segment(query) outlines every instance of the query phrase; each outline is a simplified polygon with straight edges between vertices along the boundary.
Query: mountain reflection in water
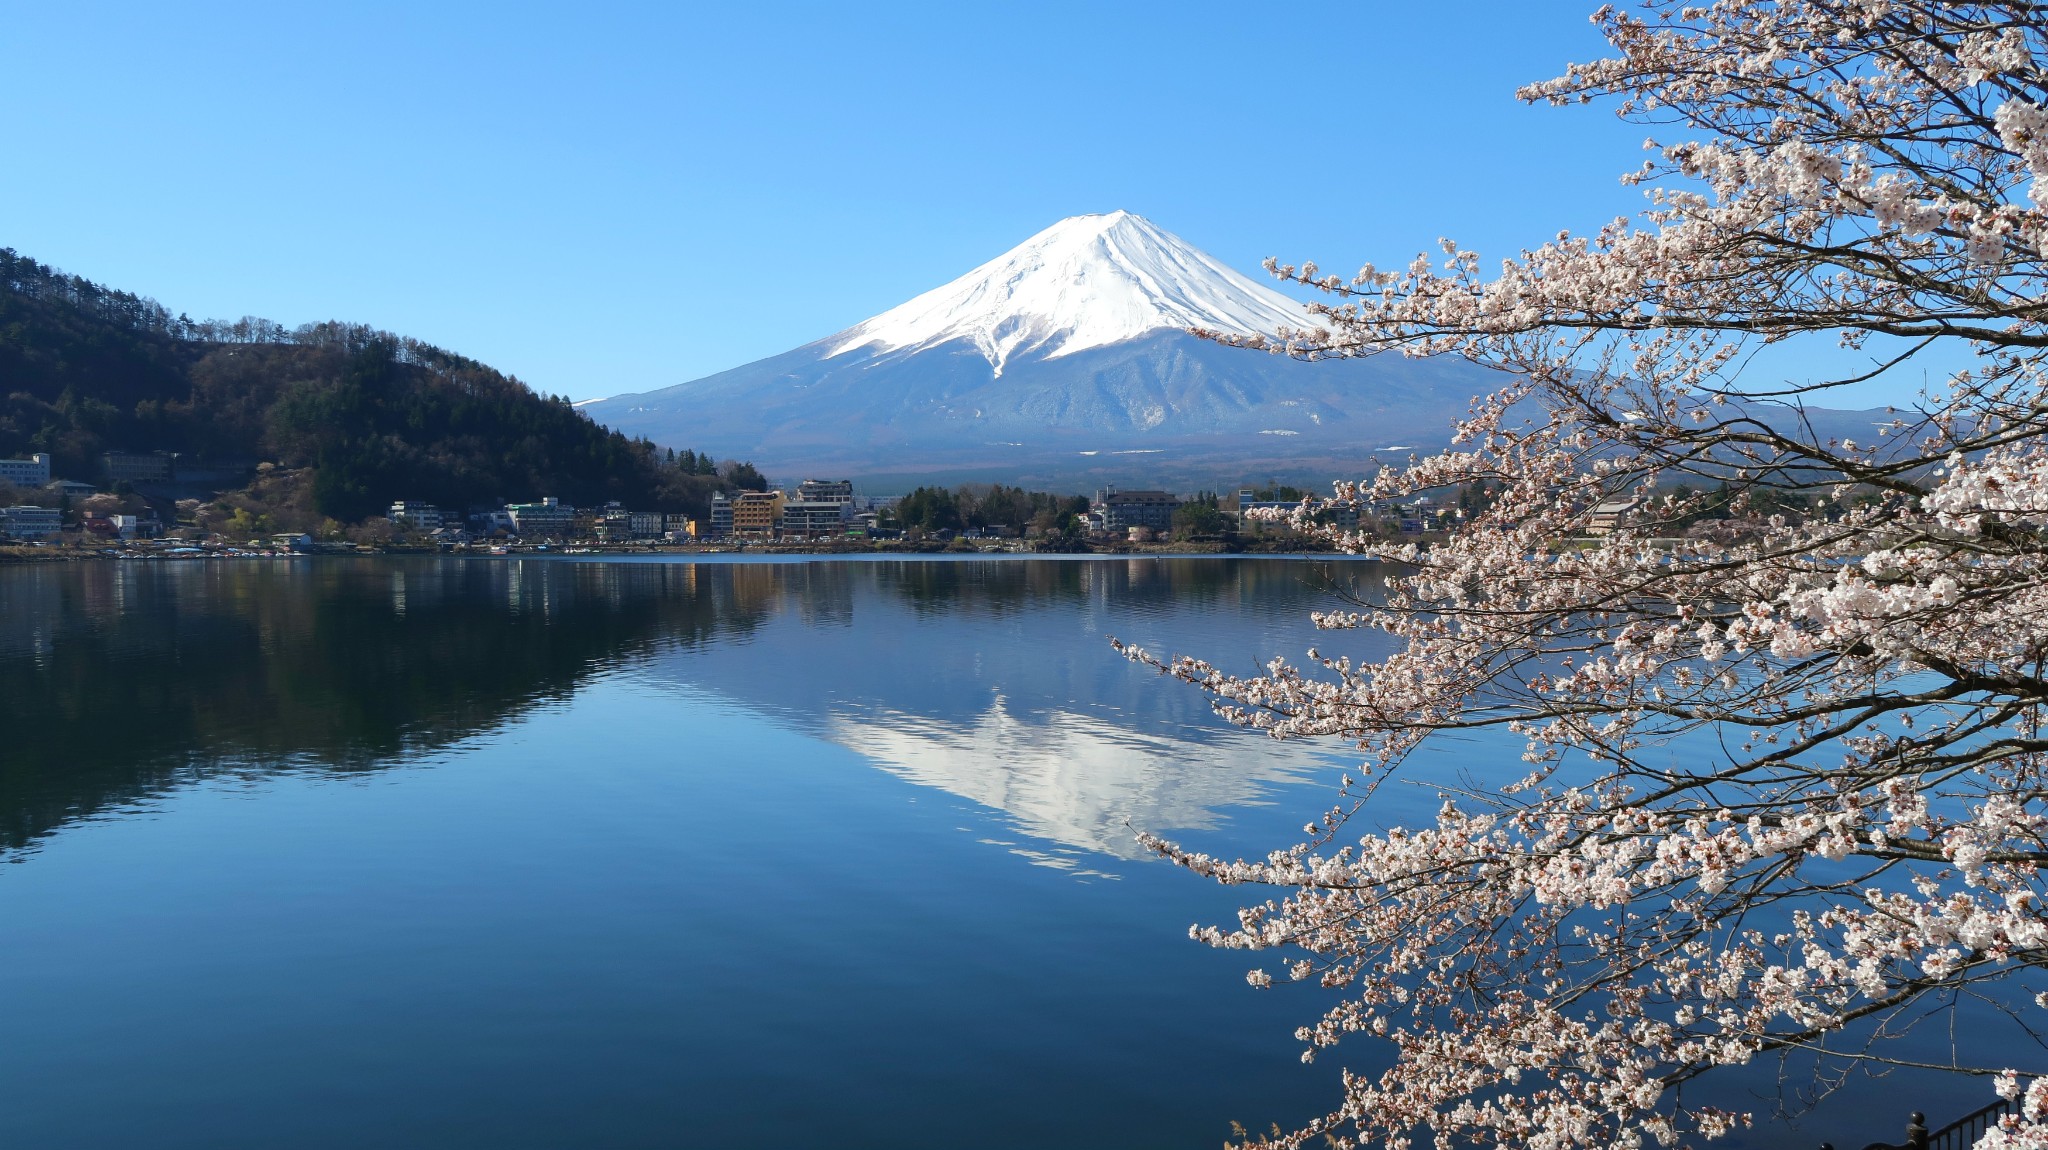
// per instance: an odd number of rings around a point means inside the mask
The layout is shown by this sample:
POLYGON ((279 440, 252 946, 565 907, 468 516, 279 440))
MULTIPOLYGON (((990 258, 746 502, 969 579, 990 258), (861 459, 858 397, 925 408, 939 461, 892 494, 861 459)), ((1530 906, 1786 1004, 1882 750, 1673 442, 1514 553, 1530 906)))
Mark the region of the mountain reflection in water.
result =
POLYGON ((1241 738, 1217 749, 1218 726, 1198 694, 1140 673, 1109 652, 1107 634, 1252 665, 1308 646, 1304 612, 1329 601, 1328 586, 1371 579, 1368 565, 1287 560, 1142 559, 1077 561, 595 562, 431 558, 48 564, 0 570, 0 832, 0 850, 17 852, 58 827, 213 774, 286 770, 364 771, 399 764, 496 730, 536 707, 566 699, 588 679, 627 670, 705 691, 854 750, 895 774, 1011 813, 1023 831, 1069 847, 1129 857, 1135 847, 1125 821, 1150 829, 1207 828, 1220 808, 1252 802, 1304 762, 1241 738))

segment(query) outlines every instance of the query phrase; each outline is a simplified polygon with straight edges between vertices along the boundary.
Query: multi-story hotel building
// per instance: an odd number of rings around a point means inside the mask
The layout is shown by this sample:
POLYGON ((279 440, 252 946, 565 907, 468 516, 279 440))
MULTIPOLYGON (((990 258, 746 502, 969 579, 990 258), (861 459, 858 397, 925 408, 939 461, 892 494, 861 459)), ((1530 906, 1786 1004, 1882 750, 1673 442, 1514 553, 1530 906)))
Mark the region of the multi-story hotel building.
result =
POLYGON ((785 499, 781 491, 764 492, 742 492, 731 502, 732 530, 733 534, 772 537, 780 525, 785 499))
POLYGON ((0 509, 0 534, 19 540, 38 540, 56 537, 61 532, 61 513, 55 509, 36 506, 20 505, 0 509))
POLYGON ((524 537, 543 537, 568 538, 575 522, 575 507, 560 504, 553 496, 536 503, 507 504, 505 509, 518 533, 524 537))
POLYGON ((36 453, 24 459, 0 459, 0 482, 6 482, 18 487, 42 487, 51 481, 51 457, 46 453, 36 453))

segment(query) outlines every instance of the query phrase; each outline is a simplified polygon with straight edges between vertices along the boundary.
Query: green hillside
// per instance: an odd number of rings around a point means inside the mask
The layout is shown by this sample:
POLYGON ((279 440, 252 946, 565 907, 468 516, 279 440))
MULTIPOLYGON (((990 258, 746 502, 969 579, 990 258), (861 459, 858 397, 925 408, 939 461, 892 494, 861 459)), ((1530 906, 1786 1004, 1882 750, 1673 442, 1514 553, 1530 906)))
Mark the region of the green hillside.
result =
POLYGON ((264 461, 307 472, 308 511, 348 523, 378 513, 394 498, 426 500, 450 508, 551 495, 583 507, 617 499, 636 509, 700 512, 718 482, 708 461, 686 451, 680 458, 596 424, 561 397, 540 396, 516 379, 466 357, 360 325, 326 323, 290 329, 262 320, 195 322, 147 298, 115 291, 0 248, 0 458, 48 451, 58 475, 95 481, 102 451, 175 451, 203 461, 264 461))

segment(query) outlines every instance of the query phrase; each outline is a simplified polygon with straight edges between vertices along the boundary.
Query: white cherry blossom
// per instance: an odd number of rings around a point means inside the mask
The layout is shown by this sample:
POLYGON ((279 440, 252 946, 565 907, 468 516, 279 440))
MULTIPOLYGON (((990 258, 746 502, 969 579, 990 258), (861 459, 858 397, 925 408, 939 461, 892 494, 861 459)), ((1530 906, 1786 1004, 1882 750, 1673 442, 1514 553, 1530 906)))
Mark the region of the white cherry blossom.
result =
MULTIPOLYGON (((1335 488, 1336 500, 1391 500, 1460 484, 1489 501, 1445 542, 1424 548, 1314 527, 1307 506, 1289 518, 1396 566, 1384 601, 1318 613, 1338 653, 1351 632, 1384 635, 1392 653, 1371 661, 1326 652, 1237 676, 1198 658, 1128 654, 1212 693, 1224 715, 1275 738, 1346 738, 1367 771, 1295 845, 1258 859, 1224 860, 1145 840, 1188 870, 1271 896, 1193 937, 1220 948, 1277 952, 1249 981, 1276 994, 1306 980, 1342 994, 1299 1034, 1307 1058, 1359 1041, 1394 1051, 1383 1074, 1349 1074, 1331 1111, 1273 1145, 1567 1147, 1696 1145, 1757 1120, 1689 1101, 1688 1080, 1794 1049, 1878 1064, 1893 1056, 1877 1025, 1975 992, 2048 1027, 2025 976, 2048 965, 2048 738, 2048 303, 2042 291, 2048 220, 2034 193, 2048 173, 2048 14, 2035 4, 1874 0, 1657 2, 1595 14, 1614 54, 1521 90, 1532 103, 1605 100, 1670 142, 1624 178, 1648 194, 1646 211, 1583 236, 1561 233, 1497 265, 1451 241, 1403 266, 1338 277, 1307 263, 1272 270, 1329 293, 1310 327, 1227 341, 1300 357, 1455 354, 1502 369, 1500 390, 1476 401, 1450 449, 1335 488), (1427 824, 1366 831, 1377 788, 1433 736, 1472 730, 1511 731, 1523 748, 1451 790, 1427 824), (1843 441, 1809 433, 1802 407, 1871 376, 1921 373, 1922 352, 1948 346, 1966 367, 1879 427, 1843 441), (1834 332, 1845 346, 1842 378, 1791 384, 1746 367, 1757 346, 1803 332, 1834 332), (1600 536, 1586 531, 1596 504, 1635 497, 1643 518, 1600 536), (1678 526, 1718 505, 1741 530, 1686 534, 1678 526)), ((2048 1066, 2006 1068, 2012 1051, 1963 1049, 1954 1067, 2024 1102, 1982 1145, 2048 1148, 2048 1066)))

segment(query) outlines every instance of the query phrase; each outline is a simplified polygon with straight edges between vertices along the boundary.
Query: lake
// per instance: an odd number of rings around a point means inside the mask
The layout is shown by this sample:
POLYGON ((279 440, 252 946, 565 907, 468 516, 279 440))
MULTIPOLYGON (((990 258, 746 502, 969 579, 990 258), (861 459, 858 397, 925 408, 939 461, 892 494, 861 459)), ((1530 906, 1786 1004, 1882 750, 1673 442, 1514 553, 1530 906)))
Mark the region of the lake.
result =
POLYGON ((1298 1121, 1330 1097, 1337 1068, 1294 1064, 1308 1001, 1246 989, 1246 960, 1188 942, 1187 925, 1230 915, 1234 895, 1143 855, 1132 828, 1170 831, 1215 850, 1265 852, 1322 807, 1344 755, 1243 734, 1213 718, 1199 694, 1116 657, 1107 634, 1245 667, 1311 644, 1305 613, 1370 566, 1280 559, 691 562, 318 558, 274 561, 45 564, 0 570, 0 976, 0 1144, 32 1146, 1215 1146, 1240 1122, 1298 1121))
MULTIPOLYGON (((1242 896, 1146 856, 1134 830, 1165 832, 1215 854, 1261 853, 1291 843, 1353 761, 1340 746, 1277 743, 1221 723, 1199 693, 1117 657, 1107 635, 1245 670, 1319 644, 1306 612, 1377 586, 1372 564, 1303 559, 756 560, 347 559, 27 564, 0 570, 0 1103, 0 1145, 47 1147, 1215 1147, 1235 1122, 1291 1125, 1328 1109, 1343 1061, 1368 1072, 1384 1054, 1364 1044, 1303 1067, 1292 1031, 1320 1013, 1313 988, 1247 989, 1249 958, 1189 942, 1189 924, 1229 921, 1242 896)), ((1728 1145, 1850 1145, 1897 1134, 1899 1100, 1852 1089, 1831 1104, 1835 1125, 1759 1130, 1728 1145)), ((1383 791, 1375 820, 1427 818, 1434 791, 1383 791)), ((1451 744, 1440 753, 1458 766, 1514 749, 1451 744)))

